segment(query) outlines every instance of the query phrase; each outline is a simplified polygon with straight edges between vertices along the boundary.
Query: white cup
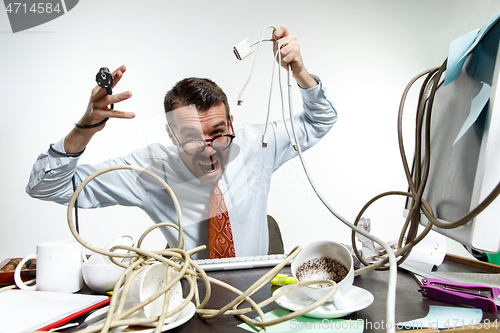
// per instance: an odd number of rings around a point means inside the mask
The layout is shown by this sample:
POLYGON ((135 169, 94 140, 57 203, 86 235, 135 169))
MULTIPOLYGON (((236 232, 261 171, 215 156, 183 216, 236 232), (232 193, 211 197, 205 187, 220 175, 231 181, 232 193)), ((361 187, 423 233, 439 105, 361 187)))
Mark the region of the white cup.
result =
MULTIPOLYGON (((320 259, 320 268, 322 258, 336 259, 339 262, 344 265, 347 270, 347 275, 341 281, 337 282, 337 291, 329 301, 332 302, 337 310, 342 310, 346 308, 344 297, 350 289, 353 283, 354 277, 353 260, 351 254, 347 248, 340 243, 329 241, 318 241, 305 246, 302 250, 292 262, 291 269, 293 275, 297 282, 303 282, 322 279, 330 279, 329 274, 322 270, 318 273, 308 272, 303 272, 300 279, 297 276, 297 270, 305 263, 320 259)), ((331 285, 320 288, 307 286, 300 289, 308 296, 315 300, 319 300, 327 294, 332 289, 331 285)))
POLYGON ((114 264, 90 265, 87 263, 83 263, 82 268, 82 272, 85 283, 90 289, 99 293, 103 294, 114 289, 116 283, 125 270, 125 268, 118 266, 114 264))
POLYGON ((82 267, 82 257, 81 259, 82 246, 75 240, 63 240, 38 244, 36 254, 31 254, 22 259, 16 269, 14 276, 16 284, 20 289, 57 292, 72 293, 78 291, 83 288, 82 267), (30 259, 36 259, 36 285, 32 286, 28 286, 20 279, 21 268, 25 262, 30 259))
MULTIPOLYGON (((135 277, 130 286, 126 301, 126 309, 147 299, 153 295, 167 284, 167 266, 161 263, 156 263, 151 265, 135 277)), ((165 298, 165 294, 164 293, 143 308, 132 315, 132 317, 147 318, 155 317, 161 315, 165 298)), ((172 311, 183 302, 182 288, 179 280, 170 290, 170 295, 168 311, 172 311)), ((179 313, 176 314, 165 319, 165 324, 174 322, 177 318, 179 313)), ((176 271, 172 270, 172 279, 178 274, 176 271)))
MULTIPOLYGON (((82 269, 83 278, 87 286, 91 289, 99 293, 105 293, 113 289, 117 281, 125 270, 126 269, 112 263, 108 256, 105 256, 98 253, 93 253, 88 260, 85 251, 85 247, 82 252, 82 258, 83 262, 82 269)), ((104 248, 105 251, 108 251, 115 246, 120 245, 133 246, 134 242, 132 237, 127 235, 111 239, 104 248)), ((126 250, 119 249, 113 252, 120 253, 126 253, 126 250)), ((117 261, 122 262, 129 260, 117 257, 117 261)))
MULTIPOLYGON (((98 253, 92 253, 88 261, 85 254, 85 248, 83 253, 82 251, 83 261, 88 265, 101 265, 112 264, 114 265, 111 261, 108 256, 102 255, 98 253)), ((134 245, 134 241, 132 236, 124 235, 125 236, 118 237, 111 239, 102 250, 109 251, 114 247, 119 245, 130 246, 130 247, 134 245)), ((118 253, 127 253, 127 250, 118 249, 113 252, 118 253)), ((122 261, 125 259, 117 257, 117 261, 122 261)))

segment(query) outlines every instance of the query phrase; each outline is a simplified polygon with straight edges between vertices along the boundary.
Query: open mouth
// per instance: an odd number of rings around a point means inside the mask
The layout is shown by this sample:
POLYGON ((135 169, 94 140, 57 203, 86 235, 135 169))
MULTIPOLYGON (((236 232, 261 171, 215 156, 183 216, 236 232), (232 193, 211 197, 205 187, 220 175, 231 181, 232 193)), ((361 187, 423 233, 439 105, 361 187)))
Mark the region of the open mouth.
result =
POLYGON ((215 172, 219 167, 219 161, 220 160, 216 159, 215 160, 211 158, 211 159, 206 161, 202 161, 198 162, 199 167, 207 174, 209 174, 215 172))

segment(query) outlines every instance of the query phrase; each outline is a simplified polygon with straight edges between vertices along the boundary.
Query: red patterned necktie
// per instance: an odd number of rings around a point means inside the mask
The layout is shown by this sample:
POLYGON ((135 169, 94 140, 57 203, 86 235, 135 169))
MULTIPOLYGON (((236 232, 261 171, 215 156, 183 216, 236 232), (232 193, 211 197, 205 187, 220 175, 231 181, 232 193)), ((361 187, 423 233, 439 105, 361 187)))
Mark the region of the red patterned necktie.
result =
POLYGON ((235 252, 231 227, 225 202, 221 191, 219 187, 215 186, 210 197, 209 208, 209 225, 208 229, 209 247, 209 259, 218 258, 235 257, 235 252))

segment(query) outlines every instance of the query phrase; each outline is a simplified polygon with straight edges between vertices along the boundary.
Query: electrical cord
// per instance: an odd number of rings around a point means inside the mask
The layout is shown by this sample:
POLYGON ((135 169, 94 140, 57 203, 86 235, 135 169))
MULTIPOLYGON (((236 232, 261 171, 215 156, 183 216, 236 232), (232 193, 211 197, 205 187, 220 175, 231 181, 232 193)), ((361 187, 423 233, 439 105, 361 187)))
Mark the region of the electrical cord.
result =
MULTIPOLYGON (((398 132, 401 155, 405 164, 406 161, 402 137, 402 114, 406 98, 409 91, 412 86, 418 79, 427 74, 427 76, 420 92, 419 101, 425 96, 426 87, 434 76, 438 68, 434 69, 425 71, 415 76, 406 87, 400 105, 398 117, 398 132)), ((411 173, 406 164, 405 171, 407 168, 411 184, 409 185, 412 190, 410 193, 404 192, 392 191, 381 194, 372 199, 362 208, 355 221, 355 225, 357 225, 365 210, 376 201, 386 196, 393 195, 402 195, 416 198, 411 193, 416 192, 415 185, 411 179, 411 173)), ((402 250, 402 240, 407 233, 407 230, 410 225, 412 214, 409 214, 404 224, 398 243, 399 251, 395 251, 398 255, 402 254, 403 255, 398 262, 398 264, 402 263, 409 254, 412 246, 406 247, 402 250)), ((353 249, 356 255, 364 265, 369 266, 370 264, 359 254, 355 240, 355 233, 353 230, 351 238, 353 249)), ((430 224, 422 233, 421 237, 417 239, 408 235, 407 239, 407 243, 411 243, 415 246, 431 229, 430 224)), ((423 104, 419 103, 418 108, 420 111, 417 116, 416 127, 418 130, 422 120, 423 104)), ((416 156, 419 156, 419 147, 416 147, 416 156)), ((416 138, 418 138, 421 132, 416 130, 416 138)), ((422 204, 429 209, 431 209, 425 201, 422 204)), ((379 270, 388 269, 385 267, 378 267, 379 270)))
MULTIPOLYGON (((291 135, 287 123, 285 113, 285 108, 284 97, 281 80, 281 71, 282 61, 281 54, 280 50, 282 46, 280 44, 277 49, 277 53, 279 54, 279 68, 278 66, 279 73, 279 77, 278 75, 279 81, 280 92, 282 103, 282 114, 284 126, 288 136, 291 145, 296 152, 299 149, 295 139, 296 135, 294 130, 292 130, 293 134, 293 138, 291 135)), ((293 129, 293 120, 291 100, 291 77, 290 79, 291 74, 291 70, 289 67, 288 72, 288 90, 289 100, 290 120, 293 129)))
MULTIPOLYGON (((82 125, 78 123, 75 123, 75 127, 82 129, 90 129, 98 127, 102 125, 108 121, 110 119, 107 117, 100 122, 95 124, 89 125, 82 125)), ((110 109, 113 109, 113 104, 111 104, 110 107, 110 109)))
MULTIPOLYGON (((65 157, 71 157, 75 158, 79 157, 84 153, 85 149, 85 148, 81 151, 77 153, 64 153, 59 151, 54 148, 54 144, 50 144, 48 149, 57 155, 65 157)), ((78 208, 78 204, 76 200, 74 211, 75 217, 75 226, 78 233, 79 231, 78 208)), ((76 189, 75 175, 73 175, 72 180, 73 191, 77 190, 76 189)))
MULTIPOLYGON (((73 193, 67 208, 67 219, 70 230, 76 240, 89 250, 109 257, 113 263, 126 268, 115 285, 108 315, 104 324, 88 327, 80 332, 108 332, 110 328, 125 325, 150 325, 156 322, 155 333, 161 331, 165 318, 181 311, 190 301, 194 301, 198 315, 203 319, 211 319, 223 315, 233 315, 256 327, 262 327, 261 332, 265 331, 265 327, 289 320, 307 313, 328 301, 337 291, 337 284, 330 280, 318 280, 298 283, 257 304, 250 297, 270 282, 283 267, 301 251, 301 246, 294 248, 284 261, 266 273, 245 291, 241 291, 224 282, 207 276, 197 263, 189 259, 192 255, 206 248, 202 246, 187 251, 180 206, 173 192, 164 180, 148 170, 130 165, 109 167, 98 171, 86 178, 73 193), (72 210, 79 194, 90 181, 104 173, 123 169, 143 173, 158 181, 166 190, 171 197, 178 216, 178 225, 169 222, 156 224, 144 232, 136 247, 118 246, 106 251, 87 243, 79 234, 73 222, 72 210), (262 308, 284 295, 298 288, 317 283, 325 283, 333 286, 327 295, 302 309, 275 320, 266 321, 262 308), (124 309, 125 300, 134 276, 136 276, 152 262, 160 262, 168 266, 166 285, 149 298, 129 309, 124 309), (178 231, 178 243, 176 248, 170 248, 158 251, 148 251, 141 248, 142 242, 149 233, 159 227, 171 227, 178 231), (235 299, 220 309, 204 309, 211 296, 211 284, 218 285, 238 295, 235 299), (182 278, 186 278, 189 285, 189 293, 182 303, 172 310, 168 311, 169 296, 170 288, 182 278), (148 304, 161 295, 165 295, 164 307, 159 317, 148 318, 126 318, 131 314, 148 304), (204 280, 205 294, 201 302, 196 279, 204 280), (262 321, 249 319, 245 314, 256 311, 262 321), (117 258, 131 258, 128 265, 117 260, 117 258), (250 307, 241 309, 237 307, 246 300, 250 307), (119 289, 125 280, 125 284, 121 294, 119 289), (119 249, 129 252, 114 252, 119 249)), ((399 262, 403 261, 415 245, 425 237, 434 224, 442 228, 453 228, 465 223, 478 214, 500 194, 500 182, 495 188, 476 208, 455 222, 443 224, 435 219, 432 209, 422 196, 428 176, 430 165, 430 124, 433 100, 441 77, 446 67, 446 60, 442 66, 419 74, 407 85, 401 101, 398 116, 398 138, 406 176, 411 192, 391 191, 380 194, 368 202, 359 213, 353 225, 331 207, 316 187, 305 162, 300 145, 296 145, 296 149, 308 180, 319 199, 332 214, 352 230, 353 249, 360 260, 367 266, 355 271, 356 276, 374 269, 387 269, 385 265, 389 262, 389 279, 386 305, 387 333, 395 332, 395 300, 397 265, 396 257, 400 257, 399 262), (356 225, 366 209, 376 201, 389 195, 400 195, 412 198, 412 206, 395 250, 379 239, 356 225), (402 138, 402 116, 406 97, 411 86, 423 75, 427 75, 420 90, 416 121, 416 161, 420 161, 422 129, 424 128, 424 166, 422 171, 416 162, 413 177, 408 166, 402 138), (357 250, 355 240, 356 232, 379 244, 384 248, 387 256, 373 264, 366 263, 357 250), (430 221, 418 236, 416 231, 419 224, 420 210, 430 221)), ((293 116, 291 85, 291 70, 288 68, 288 100, 292 134, 296 137, 293 116)), ((280 72, 280 88, 282 99, 282 113, 284 117, 284 106, 280 72)), ((250 79, 255 63, 255 58, 250 76, 245 85, 243 92, 250 79)), ((281 66, 281 57, 279 53, 278 59, 281 66)), ((259 48, 263 40, 261 36, 259 48)))
POLYGON ((262 147, 267 147, 267 130, 269 122, 270 113, 272 96, 272 90, 274 79, 274 72, 276 61, 279 51, 278 49, 273 58, 273 64, 272 68, 271 81, 269 94, 267 112, 266 119, 264 127, 264 131, 262 137, 262 147))
MULTIPOLYGON (((475 217, 487 207, 500 194, 500 182, 484 200, 475 208, 456 221, 449 223, 440 222, 435 218, 431 207, 422 197, 429 174, 430 164, 430 131, 433 102, 440 80, 446 69, 447 60, 440 66, 421 73, 414 77, 406 87, 401 100, 398 115, 398 142, 407 180, 410 188, 410 192, 391 191, 380 194, 368 202, 359 213, 353 225, 335 211, 327 202, 317 189, 311 177, 301 151, 300 145, 294 146, 297 151, 308 180, 317 196, 333 215, 352 229, 352 246, 357 257, 366 267, 356 270, 355 275, 359 275, 373 269, 389 269, 389 280, 387 298, 387 323, 393 324, 387 326, 387 332, 394 332, 395 326, 395 298, 397 271, 397 266, 409 256, 411 249, 421 241, 430 231, 433 225, 447 229, 455 228, 466 223, 475 217), (377 200, 390 195, 400 195, 412 198, 411 208, 402 230, 395 251, 383 241, 356 226, 367 208, 377 200), (405 101, 410 89, 416 81, 424 75, 427 75, 420 89, 416 120, 415 143, 416 148, 415 161, 420 161, 422 152, 421 142, 423 126, 425 125, 424 136, 424 167, 421 171, 419 163, 415 163, 415 171, 412 177, 405 153, 402 135, 402 118, 405 101), (356 232, 380 244, 388 257, 373 264, 367 263, 356 248, 355 236, 356 232), (420 221, 420 209, 429 221, 422 232, 417 236, 420 221), (389 267, 383 266, 389 261, 389 267), (400 258, 396 262, 396 257, 400 258)), ((294 138, 296 135, 293 120, 291 85, 291 69, 288 68, 288 92, 290 117, 294 138)))
POLYGON ((203 269, 194 261, 190 259, 192 255, 206 248, 204 245, 187 251, 180 206, 174 193, 164 180, 149 170, 130 165, 108 167, 100 170, 87 177, 78 187, 68 203, 67 212, 68 226, 75 239, 86 248, 96 253, 107 256, 115 264, 126 268, 116 283, 105 322, 101 324, 91 326, 79 331, 84 333, 99 332, 107 333, 113 327, 128 325, 138 325, 149 326, 156 322, 155 332, 161 332, 165 318, 179 313, 189 302, 193 301, 196 306, 196 311, 202 319, 210 319, 225 315, 237 316, 251 325, 262 328, 261 332, 265 332, 265 327, 283 322, 301 316, 323 304, 333 297, 337 290, 336 282, 329 280, 317 280, 297 283, 287 288, 258 304, 251 299, 252 295, 265 286, 301 251, 301 246, 297 247, 279 264, 267 272, 245 291, 241 291, 222 281, 207 276, 203 269), (107 251, 99 248, 85 241, 76 230, 73 221, 72 209, 79 194, 90 181, 102 174, 117 170, 129 170, 150 176, 161 184, 171 197, 178 216, 178 224, 167 222, 156 224, 145 231, 139 240, 136 247, 118 245, 107 251), (300 310, 291 313, 283 317, 267 321, 261 308, 273 302, 280 297, 298 288, 317 283, 324 283, 333 287, 325 296, 300 310), (124 308, 126 298, 133 280, 143 269, 154 262, 160 262, 168 267, 166 285, 149 298, 129 308, 124 308), (149 233, 159 227, 171 227, 178 231, 178 243, 176 248, 170 248, 157 251, 148 251, 141 248, 142 242, 149 233), (211 284, 220 286, 236 294, 236 298, 220 309, 204 309, 211 296, 211 284), (187 279, 189 286, 189 292, 185 299, 174 309, 168 312, 169 290, 182 278, 187 279), (160 316, 149 318, 127 318, 132 314, 162 295, 165 295, 164 305, 160 316), (197 282, 197 278, 203 280, 205 287, 205 296, 201 303, 197 282), (245 315, 255 310, 260 317, 260 321, 249 318, 245 315), (121 262, 116 258, 131 258, 129 265, 121 262), (244 308, 238 308, 245 301, 251 306, 244 308), (123 291, 119 289, 125 280, 123 291), (114 252, 117 250, 125 250, 128 252, 114 252), (173 276, 172 271, 178 272, 173 276))
MULTIPOLYGON (((249 45, 249 47, 250 47, 254 46, 258 44, 262 41, 263 42, 270 41, 268 42, 273 42, 276 40, 272 39, 261 39, 263 40, 259 40, 249 45)), ((273 25, 272 27, 275 28, 273 25)), ((270 27, 272 26, 268 26, 270 27)))
MULTIPOLYGON (((337 284, 330 280, 320 280, 298 283, 257 304, 250 297, 277 275, 287 263, 295 257, 301 250, 300 246, 293 249, 284 261, 269 271, 244 292, 237 289, 224 282, 208 277, 204 271, 194 262, 190 258, 193 254, 205 249, 205 245, 186 252, 180 206, 174 194, 166 182, 158 176, 147 170, 134 166, 113 166, 98 171, 91 175, 82 182, 75 191, 69 202, 67 216, 69 228, 76 240, 88 249, 99 254, 108 256, 113 263, 122 266, 126 264, 118 262, 115 258, 131 258, 131 261, 115 285, 108 315, 104 324, 91 326, 81 331, 87 333, 100 331, 108 332, 110 328, 125 325, 147 325, 157 322, 155 332, 160 332, 163 326, 164 319, 181 311, 193 297, 196 305, 196 312, 204 319, 216 318, 221 315, 233 315, 237 316, 246 322, 265 331, 265 327, 289 320, 300 316, 314 309, 328 301, 337 291, 337 284), (137 247, 117 246, 108 251, 100 249, 85 241, 79 234, 74 226, 71 212, 79 194, 88 183, 93 179, 104 173, 121 169, 127 169, 146 174, 152 177, 163 185, 171 197, 178 216, 178 225, 171 223, 160 223, 150 228, 142 235, 137 247), (301 287, 318 283, 325 283, 331 285, 331 289, 325 296, 300 310, 274 320, 267 321, 261 308, 289 292, 301 287), (138 275, 151 260, 161 262, 169 267, 167 285, 146 300, 124 311, 125 300, 134 276, 138 275), (158 251, 147 251, 140 248, 142 241, 150 231, 162 226, 175 228, 178 232, 178 243, 177 248, 171 248, 158 251), (211 295, 211 283, 224 287, 237 295, 235 299, 220 309, 204 309, 211 295), (189 294, 183 302, 172 311, 168 311, 169 289, 183 277, 188 281, 190 288, 189 294), (162 313, 159 317, 126 319, 127 317, 165 293, 165 299, 162 313), (196 281, 199 277, 204 281, 206 291, 204 300, 200 303, 196 281), (261 321, 253 320, 244 315, 255 310, 260 317, 261 321), (237 309, 244 300, 251 306, 243 309, 237 309), (118 292, 126 276, 131 273, 130 277, 126 280, 122 293, 118 292), (127 250, 127 253, 113 252, 118 249, 127 250), (175 277, 171 277, 171 270, 178 272, 175 277)), ((388 251, 391 268, 387 306, 387 323, 394 323, 395 276, 395 258, 390 248, 384 243, 360 228, 360 233, 380 244, 388 251)), ((358 229, 342 217, 331 208, 318 191, 308 172, 300 147, 297 144, 297 150, 306 173, 310 182, 318 196, 332 213, 353 229, 358 229)), ((288 70, 288 86, 290 113, 290 118, 294 119, 291 100, 291 71, 288 70)), ((394 326, 388 325, 388 332, 394 332, 394 326)), ((292 132, 296 136, 294 125, 291 120, 292 132)), ((282 91, 280 77, 280 91, 282 91)), ((279 60, 281 66, 281 56, 279 60)))
MULTIPOLYGON (((279 84, 281 100, 282 114, 283 122, 290 142, 293 148, 297 150, 296 142, 290 133, 286 120, 284 102, 284 95, 282 90, 281 75, 280 69, 282 65, 281 55, 280 50, 283 46, 282 44, 279 44, 274 55, 271 78, 271 81, 269 94, 267 110, 266 119, 264 127, 264 131, 262 137, 262 147, 267 147, 267 130, 269 122, 270 113, 271 105, 273 84, 274 80, 275 65, 278 61, 279 65, 278 69, 279 79, 279 84)), ((275 27, 270 25, 265 28, 261 36, 260 40, 253 43, 248 46, 250 47, 259 44, 258 50, 255 56, 249 76, 239 96, 238 101, 238 105, 242 104, 245 91, 252 77, 254 70, 255 66, 255 62, 258 56, 260 50, 260 46, 262 42, 266 41, 270 41, 275 42, 275 39, 263 39, 263 35, 268 28, 272 28, 275 29, 275 27)))
MULTIPOLYGON (((487 197, 472 210, 454 222, 442 222, 437 220, 431 207, 422 197, 429 174, 431 158, 430 141, 431 118, 434 98, 447 64, 446 60, 441 66, 423 72, 415 76, 408 84, 404 91, 400 104, 398 115, 398 143, 403 165, 409 188, 409 192, 401 192, 393 191, 380 194, 368 202, 357 216, 355 224, 357 224, 363 213, 372 203, 385 196, 392 195, 400 195, 409 197, 413 200, 398 242, 396 254, 402 256, 397 264, 402 263, 410 253, 411 249, 423 239, 430 231, 433 225, 443 229, 455 228, 468 222, 474 218, 488 206, 500 194, 500 181, 487 197), (420 89, 416 115, 415 130, 415 161, 413 176, 408 164, 403 142, 402 127, 402 120, 404 107, 409 90, 419 78, 426 76, 420 89), (417 229, 420 224, 421 211, 429 221, 421 233, 417 236, 417 229), (422 160, 423 153, 423 171, 418 161, 422 160), (422 140, 424 147, 424 152, 422 152, 422 140)), ((351 238, 355 254, 363 264, 368 265, 356 249, 355 235, 353 231, 351 238)), ((385 269, 384 266, 377 269, 385 269)))
MULTIPOLYGON (((441 66, 421 73, 414 77, 406 87, 401 100, 398 115, 398 143, 405 173, 409 187, 409 192, 392 191, 383 193, 375 197, 364 206, 356 218, 355 225, 358 223, 364 211, 374 202, 386 196, 393 195, 400 195, 410 197, 412 201, 409 213, 399 238, 395 255, 400 257, 398 264, 404 261, 410 253, 411 249, 423 239, 430 231, 433 225, 446 229, 455 228, 466 223, 475 217, 489 205, 500 194, 500 182, 478 206, 456 221, 449 223, 440 222, 435 218, 432 208, 422 197, 429 174, 431 158, 430 141, 430 134, 432 110, 435 95, 442 76, 446 68, 447 60, 441 66), (415 163, 413 176, 408 165, 402 135, 402 121, 403 111, 407 95, 414 83, 424 75, 426 76, 420 90, 416 116, 415 131, 415 163), (422 232, 417 236, 417 230, 420 223, 420 212, 423 212, 429 221, 422 232), (421 170, 420 162, 422 157, 422 139, 424 144, 423 161, 423 170, 421 170)), ((355 235, 356 231, 353 229, 351 238, 354 251, 359 260, 368 267, 358 270, 361 273, 373 266, 364 260, 356 248, 355 235)), ((388 260, 384 259, 376 263, 377 269, 387 269, 380 266, 388 260)))
POLYGON ((85 149, 85 148, 81 151, 77 153, 64 153, 57 150, 53 147, 54 145, 55 144, 50 144, 48 149, 57 155, 64 157, 78 157, 82 155, 84 153, 85 149))
MULTIPOLYGON (((333 208, 326 200, 319 191, 314 182, 310 174, 301 149, 300 144, 298 144, 296 149, 308 181, 316 194, 320 200, 331 213, 338 219, 350 228, 361 234, 371 240, 381 245, 387 252, 390 265, 389 281, 386 305, 386 328, 388 333, 395 332, 395 304, 397 275, 397 267, 396 258, 392 250, 388 244, 351 223, 337 212, 333 208)), ((288 99, 289 109, 292 131, 295 137, 297 137, 293 120, 293 112, 291 76, 291 70, 289 67, 288 72, 288 99)))
MULTIPOLYGON (((75 227, 77 232, 79 233, 79 226, 78 209, 78 202, 79 201, 75 200, 74 212, 75 216, 75 227)), ((76 186, 75 173, 72 178, 72 182, 73 192, 75 192, 76 188, 76 186)))
MULTIPOLYGON (((262 32, 261 37, 258 42, 258 45, 256 54, 254 58, 249 76, 242 89, 239 95, 237 104, 240 105, 242 104, 244 99, 245 93, 245 91, 253 75, 254 70, 256 62, 258 55, 260 52, 261 45, 264 40, 263 36, 264 36, 265 31, 270 28, 275 29, 277 29, 273 26, 271 25, 267 25, 262 32)), ((256 43, 251 44, 255 46, 256 43)))
MULTIPOLYGON (((96 75, 96 81, 99 87, 104 88, 108 95, 112 95, 112 88, 114 85, 114 79, 112 74, 107 67, 101 67, 99 71, 96 75)), ((98 127, 106 123, 110 119, 107 117, 101 121, 97 123, 88 125, 82 125, 78 123, 75 123, 75 127, 82 129, 90 129, 98 127)), ((109 109, 113 110, 115 105, 111 102, 109 109)))

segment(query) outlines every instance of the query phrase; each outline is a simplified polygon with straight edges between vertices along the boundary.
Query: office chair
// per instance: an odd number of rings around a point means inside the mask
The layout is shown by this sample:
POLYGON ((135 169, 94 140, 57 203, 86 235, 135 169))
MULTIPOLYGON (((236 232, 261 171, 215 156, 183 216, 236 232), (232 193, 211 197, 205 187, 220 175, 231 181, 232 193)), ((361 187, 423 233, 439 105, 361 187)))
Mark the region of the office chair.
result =
POLYGON ((268 225, 269 241, 268 254, 283 254, 284 252, 284 247, 281 233, 279 227, 279 226, 276 221, 272 216, 268 215, 267 214, 268 225))

